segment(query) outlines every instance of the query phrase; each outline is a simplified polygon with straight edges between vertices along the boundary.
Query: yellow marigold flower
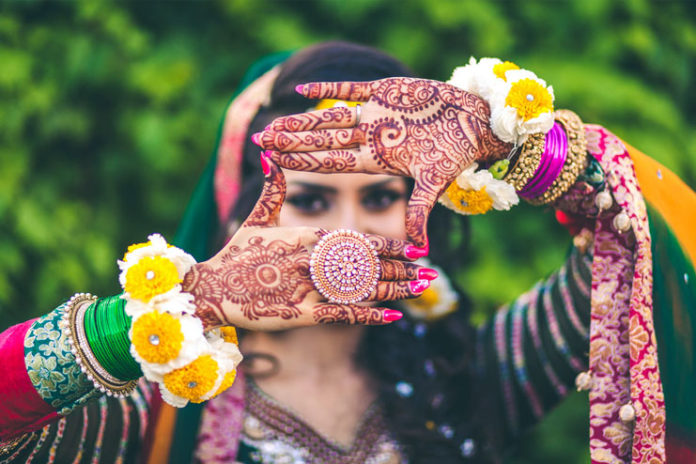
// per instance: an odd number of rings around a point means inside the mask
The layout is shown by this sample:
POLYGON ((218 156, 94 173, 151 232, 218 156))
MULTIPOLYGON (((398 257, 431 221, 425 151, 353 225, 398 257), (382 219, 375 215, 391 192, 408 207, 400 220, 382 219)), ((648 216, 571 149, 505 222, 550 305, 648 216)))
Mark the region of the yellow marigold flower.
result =
POLYGON ((181 282, 176 265, 171 260, 158 256, 153 257, 144 257, 128 269, 124 289, 133 298, 147 302, 154 296, 165 293, 181 282))
POLYGON ((410 300, 412 304, 422 310, 427 312, 434 306, 438 303, 440 299, 436 291, 429 287, 417 298, 410 300))
POLYGON ((201 398, 213 388, 216 382, 219 368, 217 362, 209 355, 203 355, 184 367, 170 372, 164 375, 164 386, 173 394, 182 397, 194 403, 199 403, 203 401, 201 398))
POLYGON ((225 342, 230 342, 238 345, 238 338, 237 333, 235 328, 230 326, 225 327, 221 327, 220 332, 222 337, 225 342))
POLYGON ((138 354, 147 362, 163 364, 168 362, 178 357, 181 349, 184 338, 182 331, 181 323, 179 319, 169 314, 152 311, 141 316, 132 324, 132 343, 138 354))
POLYGON ((466 190, 459 187, 454 181, 445 192, 448 197, 457 208, 466 213, 471 215, 480 214, 484 214, 493 208, 493 200, 487 192, 485 186, 478 190, 466 190))
POLYGON ((509 70, 519 70, 520 68, 515 63, 508 61, 504 61, 504 62, 497 64, 493 66, 493 71, 496 76, 506 81, 506 77, 505 73, 509 70))
POLYGON ((236 376, 236 369, 233 369, 225 374, 225 375, 220 386, 213 396, 213 398, 215 397, 232 386, 235 380, 236 376))
POLYGON ((553 111, 553 102, 550 92, 538 82, 533 79, 525 78, 513 83, 509 92, 506 98, 505 104, 514 108, 517 110, 517 115, 525 121, 532 119, 543 113, 553 111))

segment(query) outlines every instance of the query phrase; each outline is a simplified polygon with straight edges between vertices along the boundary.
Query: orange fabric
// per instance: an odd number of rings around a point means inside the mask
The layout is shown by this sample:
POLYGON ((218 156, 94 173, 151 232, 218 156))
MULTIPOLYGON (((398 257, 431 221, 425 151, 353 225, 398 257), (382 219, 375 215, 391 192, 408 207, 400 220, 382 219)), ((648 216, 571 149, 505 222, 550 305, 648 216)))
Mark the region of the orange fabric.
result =
POLYGON ((644 196, 648 203, 660 213, 672 230, 680 244, 690 258, 692 265, 696 264, 696 193, 692 190, 675 174, 659 163, 623 141, 633 162, 638 181, 644 196))
POLYGON ((177 409, 167 403, 162 402, 156 424, 154 438, 147 464, 167 464, 169 461, 169 457, 176 420, 177 409))

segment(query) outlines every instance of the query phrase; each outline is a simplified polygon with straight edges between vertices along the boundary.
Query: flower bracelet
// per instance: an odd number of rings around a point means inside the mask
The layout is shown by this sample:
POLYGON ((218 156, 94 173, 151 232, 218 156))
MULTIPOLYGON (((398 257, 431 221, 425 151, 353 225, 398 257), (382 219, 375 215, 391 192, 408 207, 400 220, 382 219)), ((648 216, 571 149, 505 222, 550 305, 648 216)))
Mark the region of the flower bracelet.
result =
POLYGON ((477 95, 486 101, 490 108, 490 126, 493 133, 499 140, 515 145, 509 157, 480 170, 476 162, 467 167, 450 185, 439 199, 440 203, 458 213, 467 215, 484 214, 492 209, 507 210, 519 203, 519 196, 535 205, 552 203, 565 193, 587 167, 583 126, 577 115, 568 111, 554 111, 554 89, 530 71, 521 69, 514 63, 493 58, 483 58, 478 61, 472 57, 469 64, 455 69, 449 84, 477 95))
POLYGON ((182 250, 168 244, 160 234, 151 234, 148 242, 130 246, 123 259, 117 263, 121 270, 119 280, 125 293, 120 297, 126 301, 124 312, 133 319, 129 334, 131 342, 130 353, 139 364, 146 379, 159 383, 163 399, 172 406, 183 407, 189 402, 199 403, 212 398, 231 386, 236 376, 236 368, 242 357, 237 345, 236 330, 232 327, 225 327, 204 332, 202 321, 196 316, 192 295, 182 290, 181 283, 185 275, 195 263, 194 258, 182 250))

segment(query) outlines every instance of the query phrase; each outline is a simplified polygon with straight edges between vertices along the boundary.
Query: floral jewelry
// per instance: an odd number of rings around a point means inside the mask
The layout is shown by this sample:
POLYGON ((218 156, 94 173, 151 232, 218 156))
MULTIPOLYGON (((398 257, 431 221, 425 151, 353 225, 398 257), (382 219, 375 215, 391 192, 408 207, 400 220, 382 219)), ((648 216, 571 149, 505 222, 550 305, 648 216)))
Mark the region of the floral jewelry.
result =
POLYGON ((496 58, 483 58, 477 62, 472 56, 468 65, 456 68, 451 78, 447 83, 479 96, 488 102, 491 110, 491 130, 500 140, 519 146, 525 141, 528 135, 541 132, 545 133, 550 130, 554 122, 553 113, 554 92, 552 86, 547 86, 545 81, 537 77, 533 72, 519 68, 516 64, 508 61, 504 62, 496 58))
POLYGON ((429 268, 434 269, 438 272, 439 278, 432 281, 430 286, 421 295, 416 298, 402 301, 403 307, 413 319, 431 322, 439 319, 457 310, 459 302, 459 298, 450 281, 443 270, 440 267, 432 265, 429 260, 425 258, 420 258, 417 263, 429 268))
POLYGON ((310 263, 310 271, 312 280, 316 288, 328 301, 333 303, 348 304, 360 302, 366 298, 375 290, 381 271, 376 251, 367 238, 358 232, 342 229, 324 235, 317 244, 311 256, 310 263))
POLYGON ((470 215, 484 214, 492 209, 501 210, 507 210, 520 202, 513 186, 505 181, 496 179, 489 170, 476 171, 478 164, 473 163, 463 171, 439 198, 439 203, 461 214, 470 215))
POLYGON ((121 271, 119 279, 124 291, 122 298, 126 301, 125 312, 133 318, 129 333, 131 355, 138 361, 146 379, 159 383, 163 399, 172 406, 183 407, 189 402, 199 403, 215 396, 231 386, 236 374, 236 367, 242 358, 237 345, 236 330, 230 326, 204 333, 202 322, 194 314, 193 296, 183 291, 181 285, 184 276, 195 263, 193 257, 178 248, 169 245, 160 234, 151 234, 148 242, 130 246, 122 261, 118 262, 121 271))

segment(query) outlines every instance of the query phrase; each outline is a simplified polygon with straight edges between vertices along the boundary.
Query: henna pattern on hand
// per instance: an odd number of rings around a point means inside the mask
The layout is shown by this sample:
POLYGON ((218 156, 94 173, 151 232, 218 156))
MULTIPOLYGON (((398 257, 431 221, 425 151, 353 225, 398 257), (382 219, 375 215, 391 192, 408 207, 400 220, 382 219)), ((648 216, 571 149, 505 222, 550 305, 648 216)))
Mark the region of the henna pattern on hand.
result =
POLYGON ((265 133, 263 139, 265 148, 277 150, 273 158, 281 165, 293 169, 324 172, 330 171, 334 165, 326 159, 355 143, 360 143, 355 169, 362 172, 392 174, 415 178, 415 186, 407 212, 407 233, 417 246, 427 246, 426 225, 428 216, 437 199, 462 170, 475 161, 489 162, 507 156, 513 146, 497 139, 490 128, 490 110, 488 104, 478 96, 442 82, 410 78, 389 78, 370 82, 313 83, 304 86, 304 95, 310 98, 333 98, 364 102, 360 124, 351 132, 340 122, 319 124, 318 120, 329 117, 324 113, 286 116, 275 121, 272 126, 286 131, 265 133), (312 131, 311 126, 323 128, 312 131), (302 132, 296 132, 292 128, 300 128, 302 132))
POLYGON ((383 318, 382 311, 378 309, 366 306, 350 305, 319 304, 314 311, 313 316, 315 322, 325 324, 370 324, 372 325, 384 323, 383 318))
POLYGON ((309 255, 305 247, 299 243, 292 244, 281 240, 265 241, 261 236, 252 236, 245 247, 229 246, 220 257, 215 267, 204 263, 197 265, 187 274, 184 284, 184 289, 194 295, 198 316, 210 325, 233 324, 224 311, 225 304, 229 302, 240 306, 241 312, 247 320, 254 321, 262 317, 278 317, 285 320, 299 317, 301 310, 297 307, 314 288, 310 280, 309 255))

